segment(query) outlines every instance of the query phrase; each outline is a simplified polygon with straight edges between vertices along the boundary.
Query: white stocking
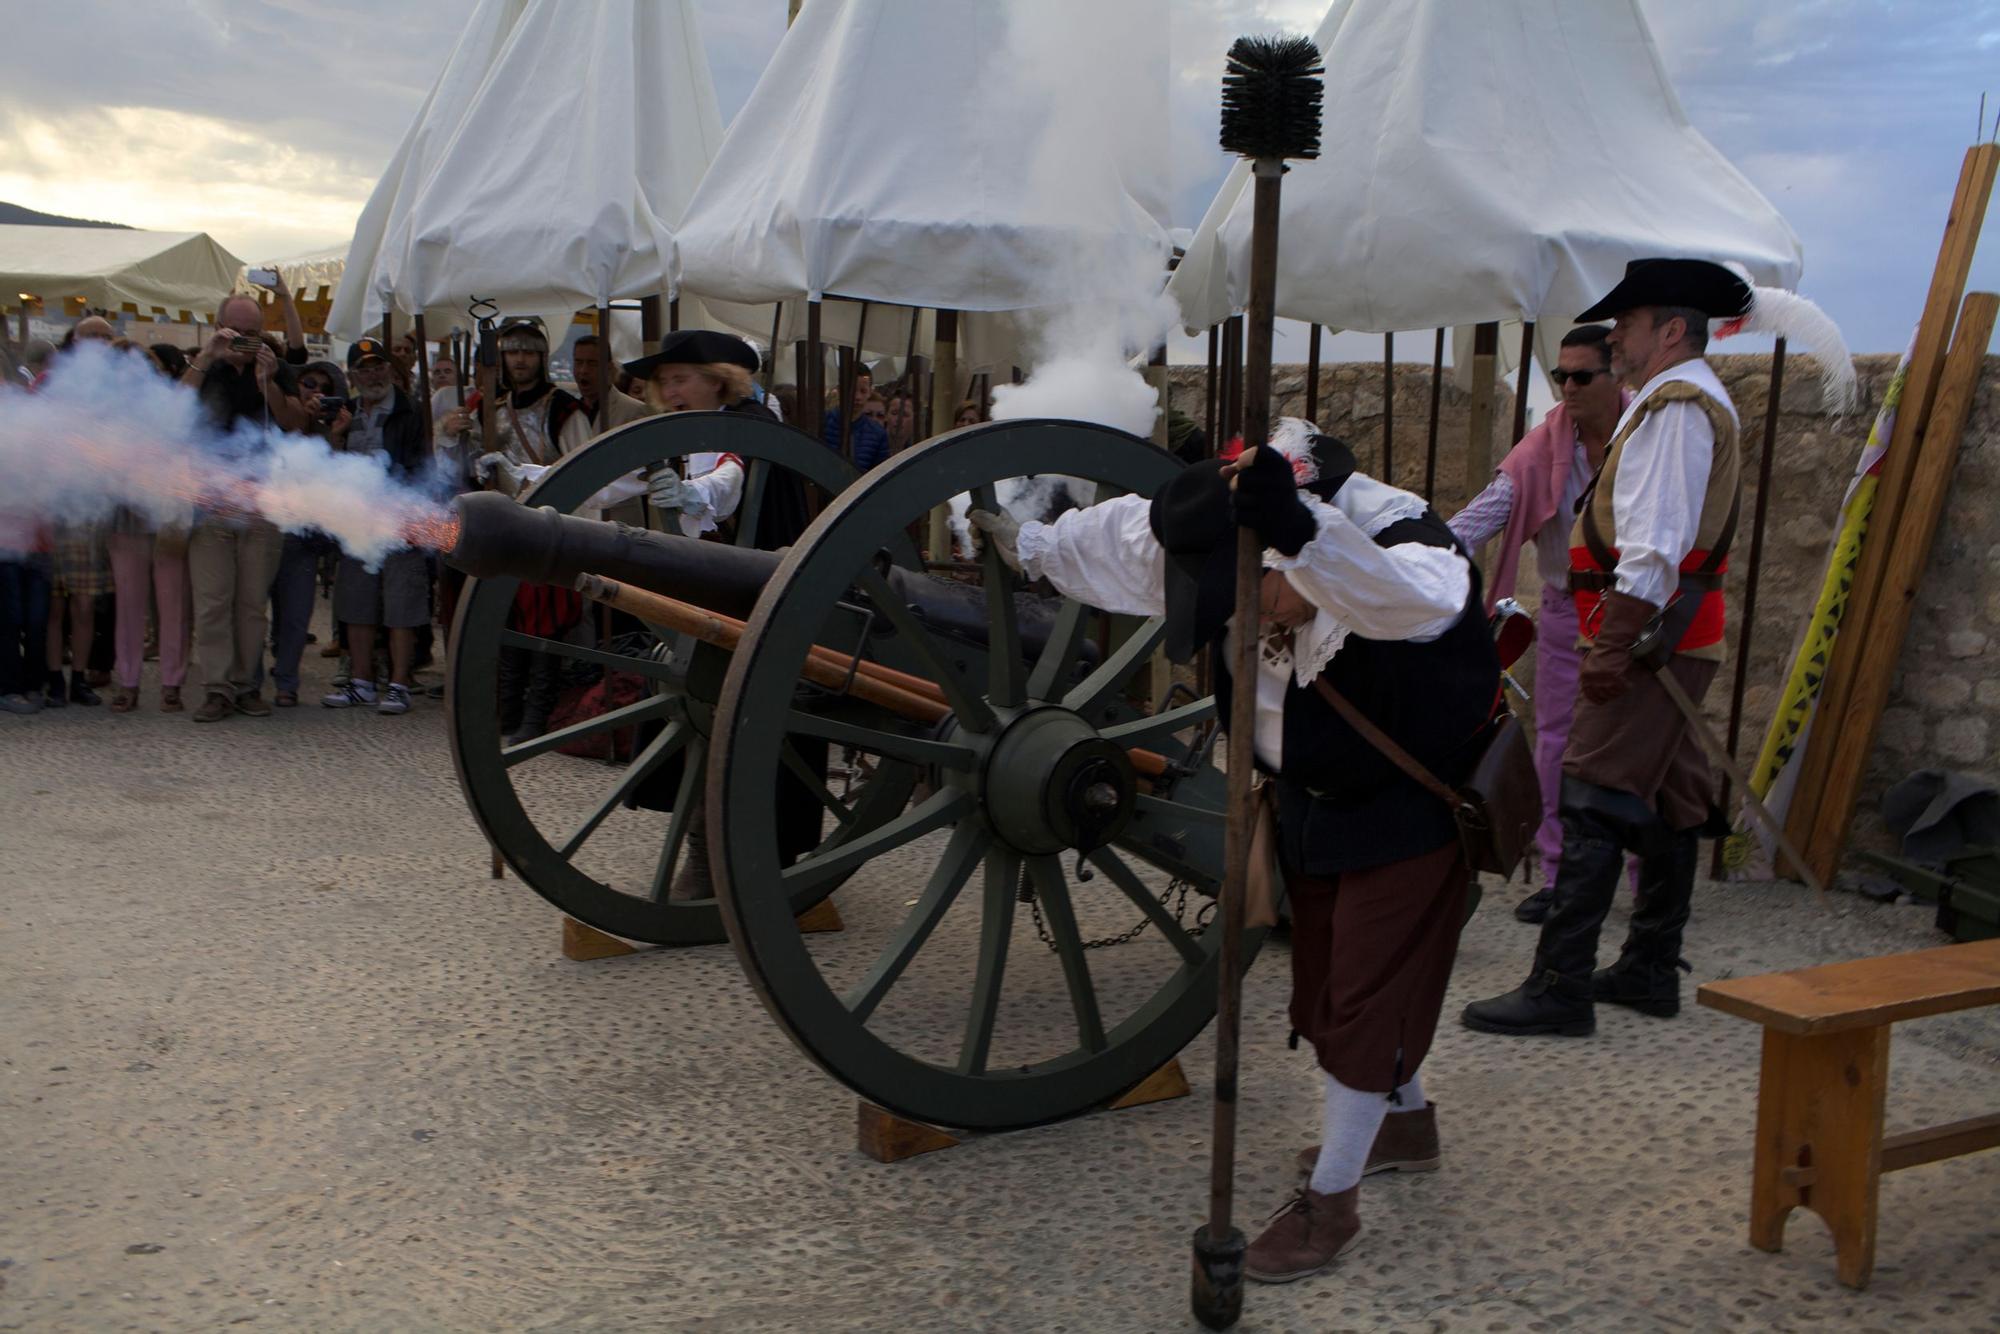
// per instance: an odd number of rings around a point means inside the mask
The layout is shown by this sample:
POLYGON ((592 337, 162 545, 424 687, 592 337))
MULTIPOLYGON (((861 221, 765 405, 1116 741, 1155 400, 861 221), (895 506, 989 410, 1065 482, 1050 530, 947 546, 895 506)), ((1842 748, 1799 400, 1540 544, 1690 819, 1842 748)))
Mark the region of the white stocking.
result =
POLYGON ((1413 1075, 1408 1081, 1397 1088, 1392 1096, 1389 1110, 1391 1114, 1418 1111, 1423 1109, 1427 1104, 1419 1075, 1413 1075))
POLYGON ((1324 1088, 1323 1135, 1319 1157, 1310 1180, 1310 1189, 1319 1194, 1340 1193, 1359 1184, 1369 1151, 1391 1105, 1385 1094, 1352 1089, 1322 1070, 1324 1088))

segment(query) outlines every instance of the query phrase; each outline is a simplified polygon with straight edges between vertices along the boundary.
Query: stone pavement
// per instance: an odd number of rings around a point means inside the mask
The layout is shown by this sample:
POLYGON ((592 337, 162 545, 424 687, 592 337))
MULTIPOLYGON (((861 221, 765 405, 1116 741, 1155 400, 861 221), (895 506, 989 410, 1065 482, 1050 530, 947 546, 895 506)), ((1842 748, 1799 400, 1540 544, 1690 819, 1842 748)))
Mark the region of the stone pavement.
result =
MULTIPOLYGON (((484 842, 459 803, 438 703, 394 719, 314 707, 327 665, 310 657, 306 708, 203 728, 150 710, 122 717, 95 708, 0 723, 0 1329, 819 1329, 1148 1331, 1194 1328, 1186 1316, 1186 1239, 1205 1209, 1208 1040, 1183 1054, 1196 1097, 1001 1137, 886 1167, 853 1151, 854 1098, 807 1063, 768 1019, 725 945, 575 965, 557 954, 558 914, 515 880, 489 880, 484 842)), ((1519 979, 1533 941, 1498 890, 1470 926, 1426 1083, 1440 1105, 1447 1166, 1435 1175, 1365 1183, 1363 1238, 1328 1278, 1250 1292, 1244 1330, 2000 1329, 2000 1154, 1975 1156, 1887 1177, 1875 1281, 1863 1294, 1838 1286, 1824 1227, 1797 1213, 1781 1256, 1750 1251, 1744 1240, 1758 1031, 1693 1006, 1674 1022, 1607 1012, 1593 1041, 1508 1041, 1464 1032, 1449 1015, 1519 979)), ((1703 886, 1689 946, 1701 978, 1940 943, 1922 910, 1765 886, 1703 886)), ((1317 1086, 1307 1057, 1285 1049, 1283 948, 1271 947, 1248 981, 1240 1212, 1252 1226, 1287 1195, 1290 1157, 1315 1131, 1317 1086)), ((1990 1012, 1903 1025, 1891 1056, 1896 1127, 1976 1115, 2000 1106, 2000 1015, 1990 1012)), ((908 882, 886 871, 840 891, 851 922, 908 882)))

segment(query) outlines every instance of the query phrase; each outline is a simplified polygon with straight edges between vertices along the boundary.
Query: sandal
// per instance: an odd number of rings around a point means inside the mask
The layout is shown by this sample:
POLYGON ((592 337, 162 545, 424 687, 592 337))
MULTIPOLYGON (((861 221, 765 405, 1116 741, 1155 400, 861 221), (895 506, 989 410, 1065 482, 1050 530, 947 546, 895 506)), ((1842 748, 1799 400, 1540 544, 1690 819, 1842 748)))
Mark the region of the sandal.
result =
POLYGON ((273 698, 275 706, 281 708, 289 708, 298 706, 299 698, 297 691, 278 691, 273 698))
POLYGON ((175 713, 183 711, 183 706, 180 686, 164 686, 161 691, 160 711, 164 713, 175 713))
POLYGON ((119 686, 116 690, 109 706, 112 713, 126 713, 134 710, 138 702, 138 689, 119 686))

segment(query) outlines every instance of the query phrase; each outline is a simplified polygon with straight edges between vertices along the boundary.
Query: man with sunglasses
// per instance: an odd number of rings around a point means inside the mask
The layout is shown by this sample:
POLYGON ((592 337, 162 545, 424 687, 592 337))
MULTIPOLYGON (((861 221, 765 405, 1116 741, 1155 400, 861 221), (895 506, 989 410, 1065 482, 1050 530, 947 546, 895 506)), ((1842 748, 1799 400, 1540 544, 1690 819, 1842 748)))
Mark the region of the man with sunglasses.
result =
POLYGON ((1577 614, 1567 587, 1570 537, 1577 503, 1604 460, 1605 450, 1630 395, 1612 374, 1607 325, 1591 324, 1573 329, 1562 338, 1557 367, 1551 373, 1563 400, 1505 456, 1490 485, 1448 523, 1468 549, 1477 550, 1496 535, 1502 537, 1486 599, 1489 616, 1498 600, 1513 597, 1523 548, 1532 544, 1542 586, 1537 623, 1534 711, 1537 768, 1545 814, 1536 839, 1544 885, 1514 908, 1517 919, 1537 924, 1546 918, 1561 861, 1563 836, 1559 805, 1562 757, 1571 726, 1583 656, 1577 642, 1577 614))

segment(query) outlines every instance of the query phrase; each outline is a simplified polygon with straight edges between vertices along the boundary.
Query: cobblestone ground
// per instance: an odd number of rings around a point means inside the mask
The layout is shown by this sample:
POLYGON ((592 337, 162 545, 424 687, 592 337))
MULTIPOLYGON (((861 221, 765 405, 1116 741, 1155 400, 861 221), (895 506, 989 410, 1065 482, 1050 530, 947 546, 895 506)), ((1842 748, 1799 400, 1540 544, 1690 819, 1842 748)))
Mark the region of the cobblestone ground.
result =
MULTIPOLYGON (((1210 1043, 1183 1053, 1197 1096, 1003 1137, 885 1167, 853 1151, 854 1097, 808 1064, 768 1019, 725 945, 576 965, 557 954, 558 914, 515 880, 489 880, 484 843, 459 802, 438 703, 396 719, 316 708, 328 664, 310 657, 306 708, 206 727, 156 713, 150 666, 144 712, 76 709, 0 723, 0 1329, 821 1329, 1145 1331, 1186 1328, 1186 1237, 1204 1213, 1210 1043)), ((1824 1226, 1795 1214, 1783 1255, 1754 1252, 1744 1243, 1758 1032, 1694 1007, 1672 1022, 1608 1012, 1592 1041, 1504 1041, 1458 1029, 1456 1008, 1518 981, 1532 944, 1499 889, 1471 924, 1426 1082, 1442 1110, 1445 1170, 1363 1186, 1364 1237, 1327 1278, 1251 1293, 1243 1330, 2000 1329, 2000 1154, 1917 1168, 1884 1181, 1877 1274, 1862 1294, 1838 1286, 1824 1226)), ((1764 886, 1703 886, 1689 946, 1700 978, 1939 944, 1924 911, 1764 886)), ((1290 1157, 1317 1125, 1311 1065, 1284 1045, 1285 958, 1273 946, 1248 981, 1241 1210, 1253 1223, 1287 1194, 1290 1157)), ((1892 1054, 1894 1126, 1960 1119, 2000 1106, 2000 1020, 1991 1012, 1904 1025, 1892 1054)), ((840 892, 851 925, 909 893, 906 869, 880 867, 840 892)))

